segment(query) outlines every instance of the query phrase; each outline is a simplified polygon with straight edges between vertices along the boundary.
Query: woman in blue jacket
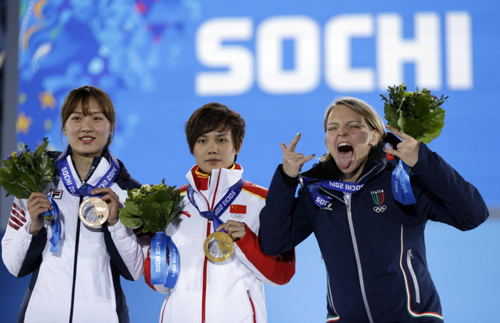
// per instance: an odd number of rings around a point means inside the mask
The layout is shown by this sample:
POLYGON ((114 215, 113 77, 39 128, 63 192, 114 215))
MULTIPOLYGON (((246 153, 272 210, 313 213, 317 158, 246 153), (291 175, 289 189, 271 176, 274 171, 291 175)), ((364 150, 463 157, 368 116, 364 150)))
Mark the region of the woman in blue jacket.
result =
POLYGON ((462 230, 473 229, 487 219, 488 211, 484 201, 475 187, 466 181, 437 154, 433 152, 425 145, 389 126, 386 127, 401 139, 386 133, 383 122, 376 112, 363 101, 353 98, 344 98, 335 102, 327 109, 324 120, 325 142, 328 151, 312 169, 300 175, 302 165, 314 157, 294 152, 301 134, 293 139, 288 147, 282 143, 283 164, 278 167, 271 183, 265 206, 260 215, 261 224, 259 237, 262 250, 269 255, 277 255, 296 246, 314 232, 328 271, 327 322, 443 322, 440 300, 427 267, 424 236, 425 223, 430 220, 446 223, 462 230), (394 199, 391 185, 393 173, 399 159, 410 167, 411 185, 416 203, 404 205, 394 199), (295 191, 300 181, 301 187, 296 198, 295 191))

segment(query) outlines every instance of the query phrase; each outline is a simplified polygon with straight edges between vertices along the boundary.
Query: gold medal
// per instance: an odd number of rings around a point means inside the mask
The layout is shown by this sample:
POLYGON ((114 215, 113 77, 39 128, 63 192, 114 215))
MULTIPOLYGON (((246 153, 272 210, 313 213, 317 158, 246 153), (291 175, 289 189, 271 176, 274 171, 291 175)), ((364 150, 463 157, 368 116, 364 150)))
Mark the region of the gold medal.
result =
POLYGON ((100 198, 96 197, 90 197, 82 202, 79 208, 79 218, 86 226, 91 227, 96 227, 101 225, 105 223, 108 218, 109 214, 109 209, 106 202, 100 198))
POLYGON ((234 250, 234 243, 230 235, 226 233, 222 232, 214 232, 205 239, 204 246, 204 252, 207 258, 214 262, 222 262, 230 258, 234 250))

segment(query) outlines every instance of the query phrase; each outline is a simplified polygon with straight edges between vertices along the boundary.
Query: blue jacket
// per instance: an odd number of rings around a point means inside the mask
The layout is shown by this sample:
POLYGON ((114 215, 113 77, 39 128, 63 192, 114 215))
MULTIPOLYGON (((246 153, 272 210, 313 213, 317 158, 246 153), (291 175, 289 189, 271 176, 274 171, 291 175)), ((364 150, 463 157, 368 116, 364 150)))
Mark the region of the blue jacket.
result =
MULTIPOLYGON (((260 215, 261 224, 259 238, 262 250, 269 255, 277 255, 296 246, 314 232, 324 259, 328 275, 327 322, 363 323, 368 322, 443 322, 439 297, 427 267, 424 233, 426 222, 430 220, 446 223, 464 231, 474 228, 486 220, 489 214, 484 201, 475 187, 466 181, 437 154, 431 151, 425 144, 420 144, 418 161, 411 173, 411 184, 417 203, 406 206, 394 200, 391 185, 391 175, 399 160, 387 161, 381 145, 370 153, 368 163, 358 181, 366 184, 358 192, 346 194, 331 190, 323 190, 323 194, 333 197, 332 202, 322 209, 314 204, 308 186, 302 187, 295 198, 297 181, 284 174, 280 165, 273 178, 268 194, 266 204, 260 215)), ((334 160, 318 163, 303 175, 309 178, 339 180, 340 174, 334 160)))

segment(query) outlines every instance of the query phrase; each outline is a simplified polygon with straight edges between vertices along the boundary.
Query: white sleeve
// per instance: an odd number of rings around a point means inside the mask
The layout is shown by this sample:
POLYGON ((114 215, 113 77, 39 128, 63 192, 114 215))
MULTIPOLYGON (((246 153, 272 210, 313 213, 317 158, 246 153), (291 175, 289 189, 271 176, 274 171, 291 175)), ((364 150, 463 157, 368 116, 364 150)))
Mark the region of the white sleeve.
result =
POLYGON ((126 228, 119 219, 116 224, 108 227, 112 240, 123 261, 135 281, 143 275, 143 270, 144 256, 143 249, 132 229, 126 228))
POLYGON ((6 231, 2 241, 2 258, 5 265, 11 274, 18 276, 32 240, 33 235, 29 234, 30 218, 26 205, 27 201, 28 200, 15 198, 12 207, 6 231))

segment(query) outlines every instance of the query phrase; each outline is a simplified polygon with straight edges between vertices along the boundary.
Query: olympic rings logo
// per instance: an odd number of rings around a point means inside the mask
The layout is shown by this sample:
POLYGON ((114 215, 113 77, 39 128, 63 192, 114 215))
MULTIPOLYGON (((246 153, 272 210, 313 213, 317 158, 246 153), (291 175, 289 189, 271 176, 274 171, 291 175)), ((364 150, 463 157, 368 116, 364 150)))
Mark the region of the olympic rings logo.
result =
POLYGON ((231 214, 232 218, 239 220, 243 219, 245 216, 245 214, 231 214))
POLYGON ((377 213, 380 213, 385 211, 387 208, 387 206, 385 205, 381 205, 383 206, 376 206, 372 209, 377 213))

